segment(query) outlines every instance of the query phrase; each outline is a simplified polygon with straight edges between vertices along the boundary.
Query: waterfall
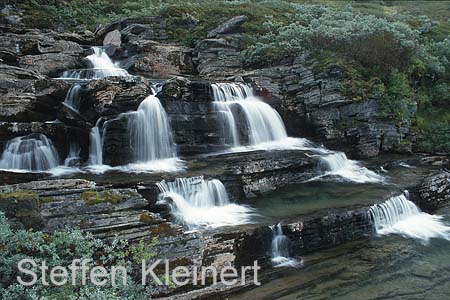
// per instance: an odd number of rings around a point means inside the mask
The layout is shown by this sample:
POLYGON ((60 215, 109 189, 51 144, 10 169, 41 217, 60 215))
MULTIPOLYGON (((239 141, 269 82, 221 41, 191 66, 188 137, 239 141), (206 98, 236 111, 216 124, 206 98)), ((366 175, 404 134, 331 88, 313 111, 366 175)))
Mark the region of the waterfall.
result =
POLYGON ((328 150, 324 149, 322 159, 329 171, 325 175, 335 175, 354 182, 361 183, 370 182, 374 183, 384 181, 383 177, 368 169, 364 167, 360 166, 358 162, 353 160, 349 160, 346 155, 342 152, 332 152, 328 150))
POLYGON ((246 124, 247 135, 249 145, 257 145, 263 143, 287 139, 287 134, 283 122, 279 114, 269 105, 262 101, 254 95, 253 91, 248 85, 237 83, 216 83, 211 85, 214 99, 213 105, 215 110, 222 118, 224 131, 223 135, 225 143, 234 146, 238 146, 242 144, 239 134, 239 125, 237 121, 240 113, 244 116, 246 124))
POLYGON ((64 162, 64 166, 71 167, 78 165, 80 162, 80 157, 79 155, 81 150, 78 144, 76 143, 71 143, 69 148, 69 152, 64 162))
POLYGON ((117 64, 112 61, 106 52, 103 47, 92 47, 94 53, 86 57, 92 67, 88 69, 74 70, 64 71, 62 78, 63 79, 90 80, 95 79, 99 79, 107 77, 116 76, 120 77, 129 76, 129 73, 125 70, 121 68, 117 64))
POLYGON ((373 222, 377 234, 381 235, 398 234, 407 237, 418 239, 427 244, 431 238, 441 238, 450 240, 450 227, 442 222, 442 217, 425 213, 420 210, 409 198, 408 192, 404 191, 401 195, 393 197, 383 203, 372 206, 369 210, 369 215, 373 222))
POLYGON ((202 175, 198 177, 184 178, 178 178, 172 182, 160 181, 157 185, 161 193, 158 196, 158 203, 168 204, 171 210, 171 213, 177 222, 194 228, 200 226, 215 227, 236 225, 248 223, 249 221, 251 209, 247 207, 231 203, 225 188, 221 181, 214 179, 204 179, 202 175))
POLYGON ((9 170, 34 171, 46 171, 56 167, 59 165, 59 157, 51 141, 44 134, 30 134, 30 135, 14 138, 8 142, 2 154, 0 161, 0 169, 9 170))
POLYGON ((302 265, 301 260, 300 262, 290 257, 289 252, 289 240, 287 236, 283 232, 282 227, 280 223, 276 224, 278 225, 272 227, 273 236, 271 245, 272 253, 271 258, 272 262, 275 267, 298 267, 302 265))
POLYGON ((79 111, 80 105, 80 97, 81 85, 79 84, 75 84, 73 85, 72 85, 67 94, 65 99, 64 104, 69 107, 73 110, 77 112, 79 111))
POLYGON ((140 104, 137 111, 125 114, 129 117, 128 128, 130 135, 130 140, 134 153, 134 158, 135 162, 140 163, 176 157, 176 148, 173 140, 172 133, 168 117, 158 98, 151 94, 140 104))
POLYGON ((90 165, 102 165, 103 163, 103 138, 101 133, 100 132, 99 124, 101 120, 101 117, 97 122, 96 126, 92 128, 91 127, 90 136, 90 137, 89 160, 90 161, 88 161, 90 165))

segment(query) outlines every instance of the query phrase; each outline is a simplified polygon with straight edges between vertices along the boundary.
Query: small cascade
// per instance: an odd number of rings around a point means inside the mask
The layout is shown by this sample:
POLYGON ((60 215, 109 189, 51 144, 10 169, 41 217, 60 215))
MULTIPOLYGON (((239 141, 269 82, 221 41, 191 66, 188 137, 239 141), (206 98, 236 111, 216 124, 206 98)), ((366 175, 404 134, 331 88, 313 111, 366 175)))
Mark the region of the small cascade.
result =
POLYGON ((381 182, 385 179, 383 177, 368 169, 364 167, 360 166, 358 162, 353 160, 349 160, 346 155, 342 152, 332 152, 324 149, 325 152, 321 159, 325 164, 329 170, 325 175, 335 175, 354 182, 361 183, 372 183, 381 182))
POLYGON ((64 162, 64 166, 69 167, 73 167, 79 165, 80 161, 80 152, 81 150, 78 144, 76 143, 71 143, 69 148, 69 152, 64 162))
POLYGON ((243 144, 239 135, 239 126, 238 121, 239 113, 243 114, 246 124, 248 144, 252 146, 264 143, 287 139, 287 134, 283 122, 279 114, 272 107, 255 96, 252 89, 248 85, 237 83, 216 83, 211 85, 213 93, 214 102, 213 103, 215 111, 221 116, 223 123, 223 135, 225 144, 229 144, 235 147, 243 144))
POLYGON ((128 72, 120 67, 110 59, 104 48, 100 47, 92 47, 94 53, 86 57, 92 66, 92 68, 86 69, 65 71, 61 79, 88 80, 105 78, 106 77, 116 76, 119 77, 130 76, 128 72))
POLYGON ((151 94, 140 104, 137 111, 125 114, 128 118, 128 128, 130 135, 130 139, 131 145, 134 151, 134 162, 140 163, 176 157, 176 148, 173 140, 172 133, 168 117, 158 98, 151 94))
POLYGON ((161 192, 158 197, 158 203, 167 204, 171 207, 171 213, 177 222, 194 228, 199 226, 216 227, 244 224, 249 222, 251 209, 247 207, 231 203, 225 188, 221 181, 214 179, 204 179, 203 176, 188 178, 178 178, 172 182, 162 181, 156 184, 161 192))
POLYGON ((0 161, 0 169, 7 170, 25 171, 36 172, 47 171, 58 166, 59 164, 59 157, 51 141, 44 134, 30 134, 30 135, 14 138, 8 142, 2 154, 0 161))
POLYGON ((409 200, 409 195, 407 190, 401 195, 393 197, 383 203, 372 206, 369 211, 369 216, 373 221, 375 228, 377 234, 381 235, 398 234, 403 236, 421 240, 425 245, 432 238, 442 238, 450 241, 450 227, 442 222, 442 217, 422 212, 413 202, 409 200))
POLYGON ((78 112, 80 107, 80 99, 81 85, 79 84, 75 84, 73 85, 72 85, 67 94, 65 100, 63 104, 75 111, 78 112))
POLYGON ((271 261, 275 267, 298 267, 302 265, 301 260, 300 262, 290 257, 289 252, 289 240, 287 236, 283 232, 282 227, 280 223, 276 224, 278 225, 272 227, 273 236, 271 245, 272 249, 271 261))
POLYGON ((101 119, 99 119, 95 127, 91 128, 90 135, 90 139, 89 158, 88 163, 91 165, 103 165, 103 139, 102 135, 100 131, 100 125, 101 119))

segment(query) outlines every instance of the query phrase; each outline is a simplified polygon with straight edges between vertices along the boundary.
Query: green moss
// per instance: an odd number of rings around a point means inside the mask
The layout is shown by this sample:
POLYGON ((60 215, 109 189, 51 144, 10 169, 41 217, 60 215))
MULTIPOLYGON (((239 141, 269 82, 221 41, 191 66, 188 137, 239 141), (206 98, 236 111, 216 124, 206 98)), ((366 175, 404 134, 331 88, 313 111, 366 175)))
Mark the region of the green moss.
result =
POLYGON ((35 192, 29 191, 15 191, 17 192, 12 192, 0 194, 0 200, 12 199, 21 200, 26 200, 35 199, 35 200, 39 199, 39 195, 35 192))
POLYGON ((140 215, 139 220, 144 223, 149 224, 153 223, 155 220, 155 218, 151 215, 147 213, 144 213, 140 215))
POLYGON ((100 203, 104 203, 108 202, 113 204, 117 204, 126 200, 126 196, 124 195, 108 191, 96 192, 98 191, 86 191, 81 194, 81 199, 88 205, 95 205, 100 203))
POLYGON ((40 197, 39 200, 39 202, 43 204, 48 203, 50 203, 56 201, 56 199, 52 197, 40 197))

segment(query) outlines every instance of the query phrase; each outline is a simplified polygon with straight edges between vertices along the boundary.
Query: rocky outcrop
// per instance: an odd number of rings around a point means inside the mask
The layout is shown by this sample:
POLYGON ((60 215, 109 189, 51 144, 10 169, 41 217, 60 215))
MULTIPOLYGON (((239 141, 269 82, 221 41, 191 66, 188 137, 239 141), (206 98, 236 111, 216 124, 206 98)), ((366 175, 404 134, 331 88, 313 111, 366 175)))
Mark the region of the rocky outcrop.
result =
POLYGON ((218 134, 218 127, 215 114, 212 109, 212 100, 210 92, 210 83, 202 80, 191 80, 181 77, 176 77, 166 82, 158 96, 165 108, 171 120, 172 131, 180 154, 183 155, 193 155, 191 154, 210 152, 222 148, 218 134))
POLYGON ((340 90, 341 80, 345 79, 345 75, 341 70, 330 68, 324 70, 317 67, 318 63, 307 57, 301 57, 290 65, 255 70, 242 74, 243 78, 254 85, 260 95, 266 98, 282 115, 289 134, 293 136, 311 137, 315 142, 321 142, 331 148, 345 151, 354 157, 362 158, 373 157, 383 152, 410 152, 412 141, 408 127, 399 127, 396 123, 381 117, 379 105, 380 99, 369 99, 357 101, 344 96, 340 90))
POLYGON ((76 56, 70 54, 62 53, 46 53, 39 55, 27 55, 19 58, 19 66, 25 69, 29 70, 34 71, 41 74, 52 77, 58 77, 66 70, 82 68, 85 66, 80 59, 76 56))
POLYGON ((418 190, 418 199, 416 200, 421 208, 431 212, 443 207, 450 205, 450 173, 446 171, 439 174, 425 179, 423 183, 418 190))
POLYGON ((231 19, 220 25, 216 28, 210 31, 207 36, 209 38, 214 38, 220 35, 234 33, 247 21, 248 21, 248 17, 244 15, 240 15, 242 16, 236 16, 231 19))
MULTIPOLYGON (((17 90, 12 89, 1 95, 0 110, 0 120, 5 121, 19 122, 50 121, 55 120, 60 106, 64 99, 69 87, 69 85, 61 81, 53 80, 37 80, 39 81, 27 82, 24 85, 14 84, 17 90)), ((11 82, 7 82, 10 86, 11 82)))
POLYGON ((80 113, 83 114, 84 118, 95 124, 99 117, 115 116, 121 113, 136 110, 141 102, 152 93, 150 85, 145 79, 137 77, 131 78, 111 78, 92 81, 83 87, 80 97, 82 100, 80 107, 80 113))
POLYGON ((231 35, 226 35, 216 38, 210 38, 199 41, 194 49, 195 61, 199 75, 210 77, 222 78, 231 77, 243 71, 243 64, 240 57, 240 53, 244 48, 244 44, 243 37, 238 34, 233 34, 231 35))
POLYGON ((148 40, 138 40, 140 41, 131 42, 130 45, 135 45, 137 54, 132 69, 136 73, 155 78, 166 78, 172 75, 191 74, 195 73, 195 68, 192 59, 192 49, 173 45, 162 44, 148 40))

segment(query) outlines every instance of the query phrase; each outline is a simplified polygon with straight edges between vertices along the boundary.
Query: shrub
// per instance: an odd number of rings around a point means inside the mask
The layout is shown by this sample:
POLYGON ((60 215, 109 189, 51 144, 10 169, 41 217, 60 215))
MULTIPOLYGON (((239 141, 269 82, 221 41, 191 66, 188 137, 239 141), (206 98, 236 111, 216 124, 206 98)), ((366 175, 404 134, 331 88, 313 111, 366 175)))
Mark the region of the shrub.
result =
POLYGON ((413 98, 413 93, 406 75, 402 73, 396 72, 392 72, 389 77, 387 83, 386 94, 381 103, 381 115, 392 119, 400 122, 409 124, 411 120, 414 116, 416 112, 416 104, 413 98))
POLYGON ((265 60, 270 63, 275 58, 280 59, 286 56, 296 56, 298 52, 307 49, 314 51, 330 50, 338 52, 357 61, 366 67, 385 71, 404 68, 410 63, 418 47, 418 32, 412 29, 406 23, 391 21, 370 15, 361 15, 354 13, 350 6, 340 10, 325 6, 311 5, 297 5, 295 13, 291 14, 287 22, 276 21, 272 18, 264 23, 265 33, 253 40, 259 40, 248 47, 243 59, 249 65, 261 64, 265 60))
MULTIPOLYGON (((135 259, 130 255, 128 242, 115 240, 110 244, 94 238, 91 234, 75 229, 68 229, 49 235, 42 232, 34 232, 22 230, 14 230, 9 226, 4 214, 0 212, 0 299, 41 300, 58 300, 63 299, 76 300, 95 299, 132 300, 149 299, 149 289, 137 283, 129 275, 127 285, 123 285, 122 280, 116 280, 117 286, 111 286, 110 282, 103 287, 98 287, 92 284, 83 285, 44 286, 39 282, 31 287, 20 286, 16 279, 18 274, 17 265, 20 260, 27 258, 32 259, 39 265, 44 260, 50 269, 55 266, 67 266, 75 259, 92 259, 90 267, 97 265, 110 266, 115 265, 126 266, 131 274, 131 261, 135 259)), ((141 245, 130 249, 140 257, 149 257, 148 253, 144 255, 142 251, 150 252, 150 248, 141 245)))

